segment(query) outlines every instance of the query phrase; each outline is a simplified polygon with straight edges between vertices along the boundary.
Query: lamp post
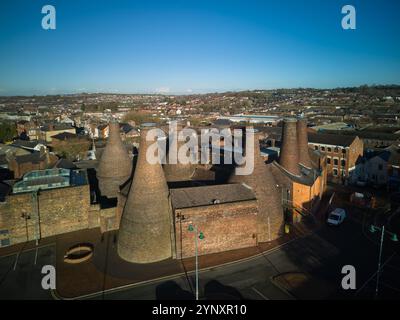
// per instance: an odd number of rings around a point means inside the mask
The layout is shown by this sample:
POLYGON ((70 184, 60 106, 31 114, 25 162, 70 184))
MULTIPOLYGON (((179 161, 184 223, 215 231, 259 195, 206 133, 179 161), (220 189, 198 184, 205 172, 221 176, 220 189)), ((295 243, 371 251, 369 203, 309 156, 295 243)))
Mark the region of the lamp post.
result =
POLYGON ((26 240, 28 243, 29 239, 28 224, 28 220, 32 218, 31 217, 30 214, 26 213, 27 212, 22 212, 21 217, 22 218, 25 220, 26 236, 26 240))
POLYGON ((199 296, 199 284, 198 265, 198 237, 200 240, 204 239, 204 234, 201 232, 199 233, 196 225, 190 224, 188 228, 189 231, 192 232, 194 231, 195 233, 195 267, 196 287, 196 300, 198 300, 199 296))
POLYGON ((372 224, 369 231, 373 233, 379 230, 381 231, 380 244, 379 256, 378 261, 377 278, 375 292, 375 297, 379 296, 378 295, 379 287, 379 282, 381 270, 381 261, 383 245, 384 238, 385 232, 391 236, 391 240, 395 242, 399 241, 397 235, 397 234, 385 230, 385 226, 384 224, 381 228, 373 225, 372 224))

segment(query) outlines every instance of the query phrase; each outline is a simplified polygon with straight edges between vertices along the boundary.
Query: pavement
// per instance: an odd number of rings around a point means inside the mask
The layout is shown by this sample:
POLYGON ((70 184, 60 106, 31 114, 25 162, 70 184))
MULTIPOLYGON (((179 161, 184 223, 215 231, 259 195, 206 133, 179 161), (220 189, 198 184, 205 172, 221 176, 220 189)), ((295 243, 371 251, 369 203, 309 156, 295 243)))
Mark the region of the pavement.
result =
MULTIPOLYGON (((365 226, 349 218, 340 227, 330 227, 325 225, 311 232, 307 232, 307 228, 302 228, 280 242, 261 248, 253 248, 254 252, 235 251, 200 257, 199 291, 200 299, 254 299, 258 300, 327 299, 370 299, 375 296, 379 235, 366 233, 365 226), (357 290, 343 290, 341 286, 342 275, 341 270, 344 265, 353 265, 356 270, 357 290)), ((113 232, 99 237, 98 231, 92 230, 79 240, 100 242, 102 249, 96 249, 92 261, 75 266, 61 263, 65 249, 77 241, 75 233, 54 239, 37 250, 28 247, 20 253, 10 252, 0 257, 0 299, 45 299, 78 297, 84 299, 194 299, 195 289, 194 259, 178 260, 170 259, 160 263, 145 266, 121 263, 112 253, 115 246, 113 232), (41 267, 47 264, 57 265, 57 292, 52 292, 41 288, 41 267)), ((381 278, 378 298, 393 299, 400 299, 400 280, 397 274, 400 270, 399 245, 386 242, 383 248, 381 278)))

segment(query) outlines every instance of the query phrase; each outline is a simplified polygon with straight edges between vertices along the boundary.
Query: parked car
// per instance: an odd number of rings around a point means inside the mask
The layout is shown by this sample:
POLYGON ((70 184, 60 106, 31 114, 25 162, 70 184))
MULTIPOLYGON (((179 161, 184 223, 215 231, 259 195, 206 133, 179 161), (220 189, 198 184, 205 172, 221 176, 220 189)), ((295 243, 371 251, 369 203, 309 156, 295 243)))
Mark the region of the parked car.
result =
POLYGON ((327 223, 330 225, 338 226, 339 225, 343 222, 346 217, 346 211, 342 208, 337 208, 330 212, 330 213, 327 220, 327 223))

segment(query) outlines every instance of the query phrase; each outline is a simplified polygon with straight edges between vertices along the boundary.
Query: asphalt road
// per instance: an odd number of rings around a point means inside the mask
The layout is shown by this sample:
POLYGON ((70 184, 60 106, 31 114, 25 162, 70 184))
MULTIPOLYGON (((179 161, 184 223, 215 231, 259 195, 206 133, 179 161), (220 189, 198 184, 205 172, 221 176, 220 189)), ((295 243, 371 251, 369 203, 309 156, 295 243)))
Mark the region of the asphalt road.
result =
MULTIPOLYGON (((256 299, 260 300, 279 299, 297 299, 374 298, 378 251, 378 236, 366 234, 360 224, 348 220, 339 227, 323 227, 315 233, 295 240, 260 256, 229 265, 212 268, 201 272, 199 278, 200 299, 256 299), (344 265, 353 265, 356 270, 356 290, 342 290, 341 285, 342 276, 341 271, 344 265), (302 282, 294 284, 285 282, 279 284, 275 279, 278 275, 287 274, 302 274, 306 276, 302 282)), ((54 247, 48 246, 38 250, 37 265, 34 264, 35 250, 24 252, 16 259, 16 255, 0 258, 0 299, 52 299, 51 292, 42 289, 40 283, 43 276, 40 272, 43 265, 54 263, 54 247)), ((85 299, 193 299, 195 291, 195 278, 193 274, 172 278, 97 294, 85 299)), ((379 297, 400 299, 400 281, 398 275, 400 268, 400 259, 389 244, 385 242, 382 260, 384 265, 381 280, 379 297)), ((201 256, 199 262, 201 268, 201 256)))
POLYGON ((53 299, 52 295, 50 290, 44 290, 41 284, 44 274, 41 273, 43 265, 55 265, 55 246, 45 246, 43 247, 39 247, 38 250, 30 250, 24 251, 20 254, 11 255, 4 257, 0 257, 0 300, 19 299, 53 299))
MULTIPOLYGON (((327 299, 344 298, 353 299, 374 297, 378 252, 377 239, 367 238, 360 225, 349 220, 339 227, 324 227, 314 234, 296 240, 263 255, 246 261, 226 266, 217 267, 201 272, 199 277, 200 299, 213 299, 236 298, 266 300, 273 299, 327 299), (278 284, 271 279, 284 273, 301 273, 307 275, 306 281, 289 288, 278 284), (341 286, 343 276, 341 272, 343 265, 353 265, 356 270, 356 282, 357 286, 355 290, 343 290, 341 286)), ((195 288, 195 279, 193 274, 186 276, 180 276, 175 278, 104 293, 90 298, 95 299, 189 299, 194 297, 195 288)), ((384 250, 382 261, 386 262, 381 277, 380 297, 389 298, 400 298, 400 282, 396 274, 400 269, 400 259, 389 247, 384 250)))

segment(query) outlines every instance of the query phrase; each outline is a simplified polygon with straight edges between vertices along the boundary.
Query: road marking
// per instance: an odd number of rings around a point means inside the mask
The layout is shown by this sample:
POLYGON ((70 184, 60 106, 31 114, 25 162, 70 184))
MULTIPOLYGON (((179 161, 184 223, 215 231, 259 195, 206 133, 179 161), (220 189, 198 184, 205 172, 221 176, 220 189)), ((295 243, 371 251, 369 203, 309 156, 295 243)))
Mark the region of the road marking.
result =
POLYGON ((254 287, 252 287, 252 290, 262 297, 264 300, 271 300, 267 297, 254 287))
MULTIPOLYGON (((75 297, 70 298, 66 298, 59 296, 57 292, 53 292, 53 295, 59 300, 76 300, 87 299, 99 296, 104 294, 117 292, 136 287, 143 286, 156 283, 167 280, 171 280, 183 276, 195 274, 195 270, 191 270, 193 271, 183 272, 171 275, 138 282, 124 285, 104 290, 75 297)), ((211 269, 215 269, 233 265, 235 265, 250 261, 255 260, 267 254, 277 251, 283 247, 288 245, 293 242, 297 240, 302 239, 302 237, 297 237, 290 240, 277 246, 252 256, 214 266, 204 268, 199 270, 199 273, 209 272, 211 269)))
POLYGON ((23 252, 24 253, 32 251, 38 249, 49 247, 54 245, 54 249, 56 247, 56 243, 54 242, 52 243, 46 244, 44 245, 31 248, 23 249, 25 250, 11 253, 4 255, 0 255, 0 259, 16 255, 23 252))
MULTIPOLYGON (((365 282, 356 292, 355 295, 358 295, 370 281, 374 278, 377 273, 377 271, 375 271, 365 282)), ((383 268, 393 257, 396 253, 394 253, 382 264, 381 269, 383 269, 383 268)))
POLYGON ((21 252, 17 253, 14 265, 13 270, 15 271, 17 266, 20 253, 21 252))

